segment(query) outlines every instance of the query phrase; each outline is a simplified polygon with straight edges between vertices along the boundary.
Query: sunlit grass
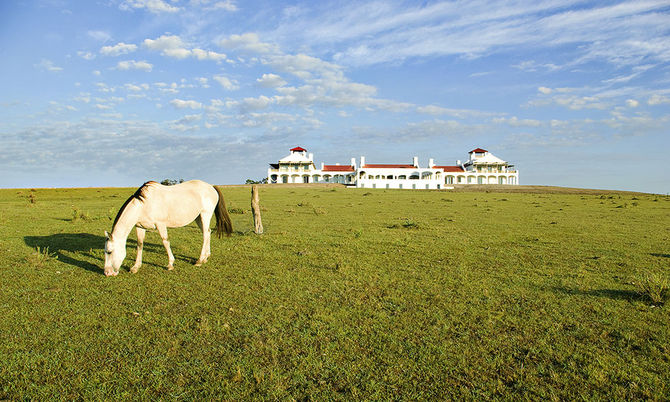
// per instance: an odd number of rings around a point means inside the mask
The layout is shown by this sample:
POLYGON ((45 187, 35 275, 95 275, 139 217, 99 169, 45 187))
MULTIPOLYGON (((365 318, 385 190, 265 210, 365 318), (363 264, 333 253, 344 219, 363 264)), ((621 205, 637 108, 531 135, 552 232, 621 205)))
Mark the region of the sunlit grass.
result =
POLYGON ((118 208, 135 189, 0 190, 0 399, 312 399, 321 400, 342 399, 667 399, 670 395, 670 309, 653 297, 670 276, 670 200, 665 196, 619 193, 567 193, 477 192, 362 190, 333 187, 259 187, 265 234, 254 235, 249 187, 223 188, 236 231, 230 238, 213 239, 210 262, 194 268, 202 238, 196 225, 168 231, 176 260, 174 272, 165 270, 167 257, 157 233, 147 234, 143 266, 136 275, 128 272, 134 258, 134 232, 129 239, 128 256, 118 277, 106 278, 102 272, 104 235, 118 208))

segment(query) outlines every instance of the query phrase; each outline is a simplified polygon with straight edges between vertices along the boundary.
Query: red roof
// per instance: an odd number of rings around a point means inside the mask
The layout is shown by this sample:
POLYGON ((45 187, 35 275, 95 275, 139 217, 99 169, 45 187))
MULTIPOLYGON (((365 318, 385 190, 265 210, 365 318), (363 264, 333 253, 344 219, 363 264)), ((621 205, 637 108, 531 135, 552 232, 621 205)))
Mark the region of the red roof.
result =
POLYGON ((307 151, 307 150, 301 147, 296 147, 289 150, 293 152, 295 151, 296 152, 302 152, 307 151))
POLYGON ((351 166, 341 165, 324 165, 322 171, 330 171, 349 172, 353 172, 354 170, 355 169, 351 166))
POLYGON ((417 168, 413 165, 399 164, 367 164, 361 167, 364 168, 408 168, 413 169, 417 168))
POLYGON ((445 172, 462 172, 464 171, 462 167, 460 166, 434 166, 434 168, 442 169, 445 172))
POLYGON ((485 153, 489 151, 480 148, 476 148, 478 149, 475 149, 469 152, 470 153, 485 153))

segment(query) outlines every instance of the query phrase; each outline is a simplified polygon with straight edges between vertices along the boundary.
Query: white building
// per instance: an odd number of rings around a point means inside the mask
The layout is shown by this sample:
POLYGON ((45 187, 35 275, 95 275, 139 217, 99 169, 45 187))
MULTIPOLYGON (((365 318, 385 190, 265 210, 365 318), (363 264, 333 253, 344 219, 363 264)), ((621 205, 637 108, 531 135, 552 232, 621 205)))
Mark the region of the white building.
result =
POLYGON ((361 156, 359 166, 353 157, 349 165, 326 165, 322 163, 318 170, 313 160, 313 155, 303 148, 297 147, 290 150, 290 154, 279 160, 277 164, 270 164, 268 171, 268 183, 340 183, 361 188, 418 189, 441 189, 454 184, 506 184, 519 185, 518 172, 514 166, 483 149, 479 148, 469 152, 469 160, 464 163, 458 162, 454 166, 438 165, 430 158, 427 167, 420 167, 418 157, 414 157, 411 164, 371 164, 366 162, 365 157, 361 156))

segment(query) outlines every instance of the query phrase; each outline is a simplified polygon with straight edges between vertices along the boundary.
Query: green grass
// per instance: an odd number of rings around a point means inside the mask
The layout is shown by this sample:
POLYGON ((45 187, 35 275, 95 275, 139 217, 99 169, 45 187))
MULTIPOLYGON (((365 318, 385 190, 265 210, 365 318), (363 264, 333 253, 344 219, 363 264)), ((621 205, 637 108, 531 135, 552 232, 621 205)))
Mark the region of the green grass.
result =
POLYGON ((76 189, 0 190, 0 399, 311 399, 320 400, 343 399, 670 399, 670 309, 641 294, 638 284, 652 276, 661 285, 670 275, 670 200, 667 196, 621 193, 551 193, 381 190, 310 187, 261 186, 260 190, 264 235, 254 235, 248 187, 223 188, 236 232, 229 238, 212 239, 212 258, 202 267, 194 267, 202 241, 196 225, 169 230, 176 270, 166 271, 167 258, 157 233, 147 234, 142 268, 134 275, 127 272, 134 258, 134 232, 129 241, 127 258, 117 278, 102 275, 104 230, 109 230, 117 210, 134 189, 76 189))

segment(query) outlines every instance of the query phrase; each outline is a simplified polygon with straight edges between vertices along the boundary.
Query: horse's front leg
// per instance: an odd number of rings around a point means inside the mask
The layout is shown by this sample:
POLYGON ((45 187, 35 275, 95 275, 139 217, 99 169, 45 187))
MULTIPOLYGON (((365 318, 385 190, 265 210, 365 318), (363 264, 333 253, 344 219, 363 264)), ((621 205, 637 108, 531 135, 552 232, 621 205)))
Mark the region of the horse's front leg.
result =
POLYGON ((136 230, 137 236, 137 254, 135 264, 131 267, 130 272, 133 273, 137 273, 138 269, 142 266, 142 255, 144 239, 145 239, 146 230, 137 226, 136 230))
POLYGON ((163 225, 157 225, 157 229, 168 255, 168 263, 167 270, 174 270, 173 262, 174 264, 175 259, 170 247, 170 243, 168 239, 167 227, 163 225))

